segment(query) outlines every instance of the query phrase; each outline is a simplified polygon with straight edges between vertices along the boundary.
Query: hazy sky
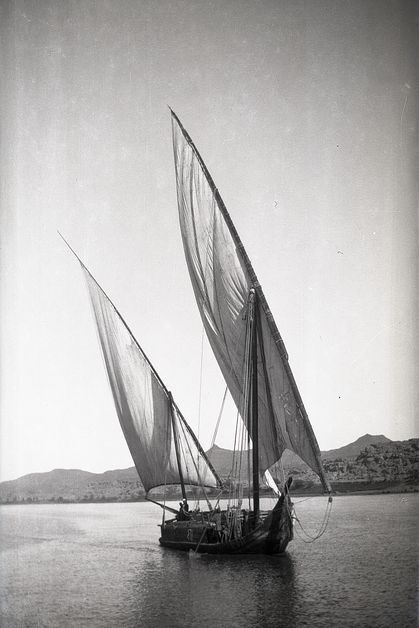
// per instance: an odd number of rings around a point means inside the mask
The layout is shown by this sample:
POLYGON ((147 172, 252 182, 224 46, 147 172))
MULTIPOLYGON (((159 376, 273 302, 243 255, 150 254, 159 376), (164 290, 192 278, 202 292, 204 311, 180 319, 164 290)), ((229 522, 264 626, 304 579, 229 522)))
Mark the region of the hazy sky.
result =
MULTIPOLYGON (((199 396, 202 328, 189 280, 179 232, 168 104, 177 112, 203 156, 243 240, 287 346, 293 371, 322 450, 348 443, 366 432, 402 439, 417 436, 417 326, 415 297, 417 237, 417 100, 415 34, 415 2, 378 0, 188 1, 93 0, 5 1, 1 3, 2 68, 1 119, 1 447, 0 480, 59 467, 96 471, 133 465, 115 413, 80 268, 55 232, 60 229, 117 306, 204 444, 209 447, 224 388, 209 347, 205 344, 201 404, 199 396)), ((230 406, 217 444, 227 446, 236 415, 230 406)))

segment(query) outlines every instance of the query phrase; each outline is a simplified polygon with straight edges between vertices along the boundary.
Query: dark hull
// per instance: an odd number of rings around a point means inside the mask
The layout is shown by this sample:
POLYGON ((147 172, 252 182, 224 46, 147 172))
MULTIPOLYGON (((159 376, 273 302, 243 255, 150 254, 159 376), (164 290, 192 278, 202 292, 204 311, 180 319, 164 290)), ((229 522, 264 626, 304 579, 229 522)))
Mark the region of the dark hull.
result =
POLYGON ((281 498, 273 510, 268 513, 262 513, 259 524, 251 531, 244 533, 236 529, 236 534, 231 534, 229 539, 219 540, 210 523, 203 521, 207 513, 200 514, 201 520, 194 516, 188 521, 181 521, 171 520, 162 525, 162 534, 159 541, 162 546, 174 549, 187 551, 191 550, 199 553, 218 554, 282 554, 293 537, 293 528, 291 514, 291 504, 288 498, 281 498))

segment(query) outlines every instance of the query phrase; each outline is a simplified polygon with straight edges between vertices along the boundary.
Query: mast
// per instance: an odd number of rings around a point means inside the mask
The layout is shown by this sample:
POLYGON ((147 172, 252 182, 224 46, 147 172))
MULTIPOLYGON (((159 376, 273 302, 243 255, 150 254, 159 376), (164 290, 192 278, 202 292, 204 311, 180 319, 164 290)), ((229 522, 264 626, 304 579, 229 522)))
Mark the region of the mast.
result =
POLYGON ((251 393, 250 398, 251 408, 251 416, 252 450, 252 475, 253 497, 253 505, 255 526, 259 515, 259 452, 258 419, 258 373, 257 368, 258 350, 257 352, 258 340, 257 311, 257 297, 256 292, 252 289, 250 296, 251 335, 251 345, 250 350, 251 356, 251 393))
POLYGON ((186 493, 181 462, 180 456, 179 445, 179 440, 177 426, 176 421, 174 416, 173 401, 172 395, 170 391, 168 393, 172 425, 176 456, 178 468, 180 482, 182 494, 182 498, 186 500, 186 493))

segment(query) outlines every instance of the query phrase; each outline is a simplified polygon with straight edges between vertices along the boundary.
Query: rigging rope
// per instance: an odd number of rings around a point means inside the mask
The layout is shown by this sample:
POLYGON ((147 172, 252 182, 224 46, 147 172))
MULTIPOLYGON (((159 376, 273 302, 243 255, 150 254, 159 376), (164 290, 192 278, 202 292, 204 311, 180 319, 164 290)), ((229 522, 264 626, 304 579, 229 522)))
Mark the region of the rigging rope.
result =
POLYGON ((227 394, 228 390, 228 388, 226 385, 221 406, 215 428, 211 444, 211 448, 214 446, 218 431, 223 412, 227 394))
MULTIPOLYGON (((182 422, 179 422, 180 426, 182 430, 187 447, 188 447, 189 455, 195 468, 200 486, 209 509, 211 509, 211 505, 204 487, 204 482, 201 476, 199 468, 199 457, 197 462, 196 462, 191 449, 190 444, 187 438, 186 439, 185 427, 182 422)), ((187 458, 185 454, 183 444, 181 440, 180 444, 182 448, 182 452, 185 465, 189 476, 189 471, 187 462, 187 458)), ((199 502, 199 498, 197 501, 199 502)))
POLYGON ((302 534, 299 534, 296 527, 295 529, 297 536, 305 543, 312 543, 319 539, 325 533, 328 526, 332 508, 333 500, 329 495, 324 516, 319 529, 317 533, 314 536, 305 530, 296 512, 294 504, 293 509, 292 507, 293 513, 289 511, 288 504, 287 507, 289 514, 298 524, 302 534))
MULTIPOLYGON (((201 339, 200 373, 199 388, 198 413, 198 442, 200 439, 201 410, 202 393, 203 371, 204 340, 205 331, 204 324, 202 324, 201 339)), ((212 227, 208 231, 208 236, 205 249, 205 254, 204 277, 206 281, 208 268, 210 244, 211 243, 210 234, 212 231, 212 227)), ((213 206, 210 222, 210 228, 214 224, 215 216, 215 206, 213 206)), ((197 471, 199 477, 200 459, 198 455, 197 460, 198 467, 197 471)), ((216 430, 217 430, 222 411, 221 409, 219 418, 216 430)), ((216 435, 215 431, 212 446, 213 446, 216 435)), ((199 494, 198 496, 197 504, 199 505, 199 494)), ((205 497, 208 503, 208 499, 205 493, 205 497)), ((201 263, 201 270, 202 268, 202 260, 201 263)))
POLYGON ((201 337, 201 344, 200 367, 199 391, 198 408, 198 429, 197 434, 198 442, 200 439, 200 434, 201 412, 202 389, 203 373, 203 365, 204 343, 204 326, 202 326, 201 337))
MULTIPOLYGON (((242 472, 243 456, 246 448, 245 445, 247 440, 247 453, 248 463, 247 467, 248 475, 248 485, 250 489, 250 466, 249 462, 250 450, 250 436, 245 424, 248 423, 249 390, 250 391, 249 381, 250 377, 250 324, 249 317, 247 314, 247 323, 245 329, 245 347, 242 372, 243 379, 242 384, 242 394, 239 407, 236 416, 236 422, 234 440, 232 465, 229 477, 233 479, 233 487, 230 488, 230 494, 229 499, 239 500, 240 485, 242 477, 242 472)), ((249 491, 249 510, 251 509, 250 500, 250 490, 249 491)))
MULTIPOLYGON (((289 511, 288 504, 287 507, 289 514, 297 523, 301 531, 302 535, 295 529, 297 535, 304 543, 311 543, 319 539, 326 531, 329 521, 332 509, 333 499, 331 495, 329 495, 324 516, 318 532, 314 535, 312 535, 305 530, 296 512, 295 503, 293 504, 292 509, 293 513, 289 511)), ((280 462, 279 460, 284 485, 285 483, 285 472, 281 455, 280 462)), ((303 502, 313 498, 316 496, 310 496, 296 503, 303 503, 303 502)), ((291 496, 291 491, 289 490, 290 498, 291 496)))
MULTIPOLYGON (((201 339, 201 344, 200 367, 199 389, 198 410, 198 425, 197 436, 199 442, 200 440, 200 436, 201 414, 202 388, 203 374, 203 365, 204 343, 204 326, 202 326, 201 339)), ((198 453, 197 458, 198 475, 199 477, 200 462, 200 458, 198 453)), ((197 504, 199 507, 199 495, 198 493, 197 504)))

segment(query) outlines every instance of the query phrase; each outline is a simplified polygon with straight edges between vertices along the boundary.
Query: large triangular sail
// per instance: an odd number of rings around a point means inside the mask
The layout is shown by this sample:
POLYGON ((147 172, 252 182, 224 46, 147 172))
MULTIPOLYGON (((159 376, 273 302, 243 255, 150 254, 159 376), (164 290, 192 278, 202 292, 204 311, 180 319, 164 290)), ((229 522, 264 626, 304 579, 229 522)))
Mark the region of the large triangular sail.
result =
POLYGON ((187 263, 197 303, 210 344, 236 405, 240 411, 245 390, 245 343, 249 294, 253 288, 256 292, 259 311, 258 348, 258 401, 259 411, 258 432, 260 473, 278 461, 286 448, 292 450, 318 474, 325 489, 329 491, 330 487, 322 466, 319 448, 289 365, 286 350, 249 259, 218 191, 197 149, 176 115, 172 112, 173 141, 180 225, 187 263))
POLYGON ((213 488, 222 485, 190 427, 186 422, 160 378, 113 304, 81 261, 79 259, 86 280, 107 372, 120 424, 140 478, 147 493, 153 488, 166 485, 180 484, 213 488))

